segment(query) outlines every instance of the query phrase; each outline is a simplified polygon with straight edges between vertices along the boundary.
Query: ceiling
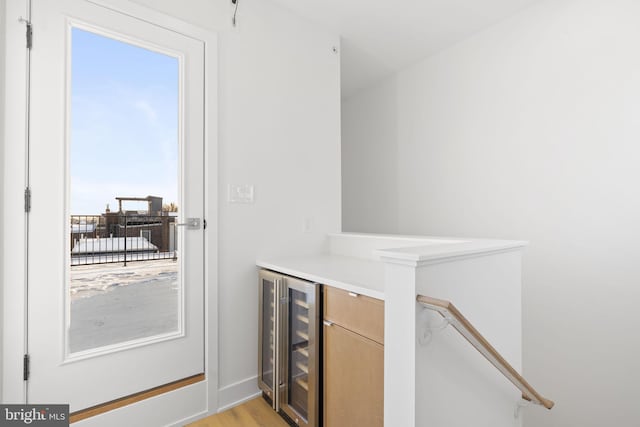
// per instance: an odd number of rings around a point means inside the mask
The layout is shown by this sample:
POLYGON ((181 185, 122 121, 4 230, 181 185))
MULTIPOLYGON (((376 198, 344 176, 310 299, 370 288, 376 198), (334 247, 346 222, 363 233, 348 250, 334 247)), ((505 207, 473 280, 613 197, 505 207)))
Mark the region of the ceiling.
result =
POLYGON ((341 55, 342 93, 344 98, 415 62, 459 41, 513 14, 539 0, 331 0, 272 0, 291 10, 298 15, 327 27, 341 36, 341 55))

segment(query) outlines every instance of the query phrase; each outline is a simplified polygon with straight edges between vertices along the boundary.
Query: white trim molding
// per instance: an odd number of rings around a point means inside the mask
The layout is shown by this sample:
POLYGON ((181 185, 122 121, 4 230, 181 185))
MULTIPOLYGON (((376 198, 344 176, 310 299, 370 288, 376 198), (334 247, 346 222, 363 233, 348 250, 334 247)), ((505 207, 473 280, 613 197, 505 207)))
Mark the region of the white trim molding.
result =
POLYGON ((23 199, 26 186, 27 164, 26 135, 27 51, 25 41, 25 24, 19 20, 28 16, 28 0, 7 0, 5 21, 6 41, 5 57, 12 59, 5 62, 5 104, 12 107, 5 109, 4 150, 4 176, 8 178, 3 180, 2 218, 4 234, 2 239, 3 251, 2 289, 3 295, 2 306, 2 398, 4 403, 24 403, 26 398, 26 386, 22 376, 23 356, 26 351, 26 291, 25 287, 26 257, 25 216, 23 199))
POLYGON ((257 376, 253 376, 224 387, 220 389, 219 401, 220 403, 219 412, 229 409, 253 398, 260 396, 261 393, 257 386, 257 376))

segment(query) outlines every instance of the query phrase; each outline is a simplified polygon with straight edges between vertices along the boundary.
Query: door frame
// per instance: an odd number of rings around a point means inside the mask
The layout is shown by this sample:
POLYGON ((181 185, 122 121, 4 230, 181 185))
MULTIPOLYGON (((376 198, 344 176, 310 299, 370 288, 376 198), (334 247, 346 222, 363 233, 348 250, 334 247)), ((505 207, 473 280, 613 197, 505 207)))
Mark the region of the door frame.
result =
MULTIPOLYGON (((18 19, 29 16, 29 0, 6 0, 5 21, 6 25, 5 78, 5 105, 12 108, 5 108, 5 132, 3 136, 4 164, 3 170, 8 179, 3 181, 1 219, 3 224, 2 255, 2 291, 1 300, 3 315, 0 325, 2 329, 0 351, 2 355, 0 401, 8 403, 25 403, 28 382, 23 381, 23 357, 26 351, 27 313, 26 287, 27 245, 27 219, 23 203, 28 171, 27 162, 27 88, 28 52, 25 46, 26 25, 18 19)), ((94 419, 83 421, 81 425, 113 425, 113 421, 125 419, 130 422, 139 417, 148 423, 152 418, 159 424, 168 425, 187 421, 218 410, 218 226, 218 115, 217 91, 218 73, 218 38, 216 33, 147 7, 127 0, 83 0, 159 26, 203 42, 205 49, 205 110, 204 197, 206 222, 204 279, 205 283, 204 313, 205 381, 168 393, 160 398, 151 399, 112 411, 94 419), (175 412, 182 406, 187 412, 175 412)))

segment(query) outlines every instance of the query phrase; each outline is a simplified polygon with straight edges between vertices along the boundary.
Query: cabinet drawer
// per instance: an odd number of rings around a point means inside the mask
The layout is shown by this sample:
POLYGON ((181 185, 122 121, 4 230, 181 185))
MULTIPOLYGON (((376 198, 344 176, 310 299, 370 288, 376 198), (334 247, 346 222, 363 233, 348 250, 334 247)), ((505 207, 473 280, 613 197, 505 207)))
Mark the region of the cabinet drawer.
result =
POLYGON ((324 319, 330 321, 343 327, 373 340, 384 345, 384 301, 361 295, 350 293, 346 291, 328 286, 324 286, 324 319))

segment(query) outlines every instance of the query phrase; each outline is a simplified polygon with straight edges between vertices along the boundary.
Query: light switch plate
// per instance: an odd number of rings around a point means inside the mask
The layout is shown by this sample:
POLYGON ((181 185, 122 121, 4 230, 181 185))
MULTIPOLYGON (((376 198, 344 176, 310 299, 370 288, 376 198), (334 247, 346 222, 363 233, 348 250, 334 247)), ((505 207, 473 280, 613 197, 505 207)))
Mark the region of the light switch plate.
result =
POLYGON ((249 204, 254 202, 254 186, 249 184, 230 184, 228 188, 228 199, 229 203, 249 204))
POLYGON ((313 217, 305 217, 304 220, 303 231, 306 233, 311 233, 313 230, 314 226, 314 222, 315 222, 313 217))

